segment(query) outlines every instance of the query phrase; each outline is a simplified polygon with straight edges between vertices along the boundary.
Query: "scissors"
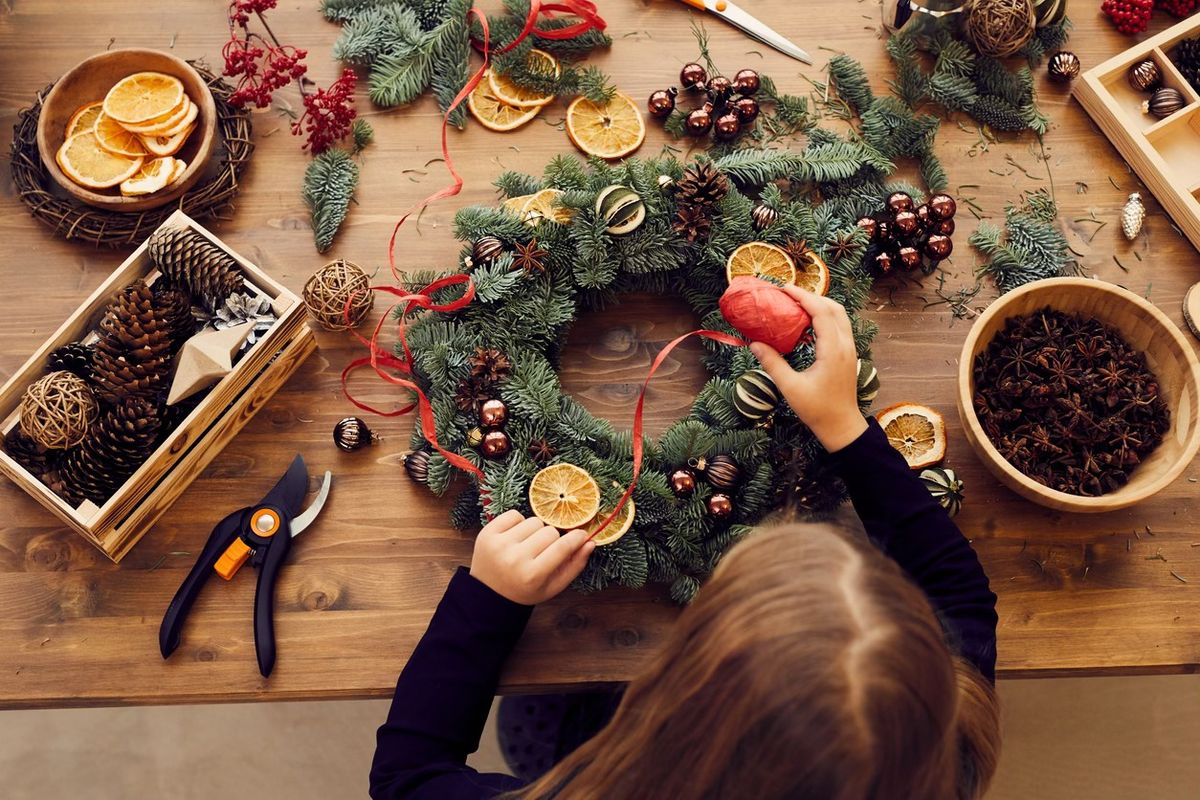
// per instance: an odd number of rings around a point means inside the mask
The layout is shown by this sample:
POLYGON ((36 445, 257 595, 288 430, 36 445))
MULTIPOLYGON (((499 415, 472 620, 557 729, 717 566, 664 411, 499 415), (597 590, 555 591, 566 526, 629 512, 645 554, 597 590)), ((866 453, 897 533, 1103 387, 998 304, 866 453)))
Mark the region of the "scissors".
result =
POLYGON ((164 659, 168 658, 180 644, 183 625, 196 599, 207 580, 214 572, 229 581, 247 561, 259 571, 254 604, 254 634, 258 666, 263 678, 270 675, 276 659, 273 619, 274 591, 279 570, 290 550, 292 538, 305 530, 322 510, 331 487, 331 473, 326 471, 318 495, 305 511, 299 511, 308 486, 308 470, 302 457, 297 455, 284 475, 266 496, 253 505, 236 510, 227 516, 213 529, 203 551, 168 607, 159 630, 160 650, 164 659))
POLYGON ((729 0, 679 0, 694 8, 715 14, 759 41, 795 59, 810 65, 812 60, 808 53, 751 15, 729 0))

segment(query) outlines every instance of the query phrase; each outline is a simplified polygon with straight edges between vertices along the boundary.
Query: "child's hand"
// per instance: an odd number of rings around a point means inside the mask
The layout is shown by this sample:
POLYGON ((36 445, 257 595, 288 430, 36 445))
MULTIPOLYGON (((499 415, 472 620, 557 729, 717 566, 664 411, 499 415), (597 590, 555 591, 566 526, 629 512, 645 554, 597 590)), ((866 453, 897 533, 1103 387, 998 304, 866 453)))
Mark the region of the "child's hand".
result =
POLYGON ((771 346, 758 342, 751 345, 752 351, 796 414, 811 430, 827 451, 834 452, 852 443, 866 429, 867 424, 858 407, 857 394, 857 356, 850 321, 844 307, 836 301, 788 285, 785 289, 811 316, 816 339, 816 359, 813 365, 803 372, 796 372, 771 346))
POLYGON ((583 569, 595 545, 583 530, 574 530, 560 536, 558 529, 546 525, 536 517, 525 518, 519 511, 510 510, 489 522, 477 536, 470 568, 470 574, 503 597, 520 604, 533 605, 549 599, 562 592, 583 569))

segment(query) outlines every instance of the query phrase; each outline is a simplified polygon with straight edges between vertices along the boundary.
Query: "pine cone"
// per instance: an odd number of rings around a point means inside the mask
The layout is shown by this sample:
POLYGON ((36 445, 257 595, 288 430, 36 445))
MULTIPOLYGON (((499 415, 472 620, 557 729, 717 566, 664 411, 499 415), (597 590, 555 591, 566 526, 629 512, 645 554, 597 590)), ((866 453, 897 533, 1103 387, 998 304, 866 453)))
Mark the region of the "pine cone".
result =
POLYGON ((1171 52, 1171 59, 1188 82, 1194 87, 1200 86, 1200 37, 1181 40, 1171 52))
POLYGON ((708 208, 714 206, 726 197, 729 191, 729 182, 726 176, 709 162, 697 162, 686 169, 682 178, 676 183, 676 199, 680 207, 694 206, 700 208, 708 208))
POLYGON ((426 0, 426 2, 412 5, 422 30, 426 32, 431 31, 444 21, 448 3, 443 0, 426 0))
POLYGON ((95 350, 94 345, 86 345, 80 342, 74 342, 62 346, 51 352, 47 358, 47 366, 50 371, 68 371, 89 382, 93 379, 93 365, 95 350))
POLYGON ((508 378, 512 370, 512 363, 503 352, 494 348, 485 348, 479 347, 469 359, 472 377, 487 383, 498 383, 508 378))
POLYGON ((676 217, 672 223, 672 229, 684 237, 690 242, 706 241, 711 232, 712 221, 707 208, 689 205, 680 207, 676 213, 676 217))
POLYGON ((139 281, 125 288, 109 305, 100 323, 101 337, 95 346, 94 369, 97 392, 103 400, 115 403, 130 397, 151 398, 168 387, 173 356, 182 341, 190 335, 193 322, 183 293, 175 292, 160 302, 144 282, 139 281))
POLYGON ((161 422, 155 406, 144 399, 130 399, 104 414, 91 429, 83 442, 68 451, 61 466, 60 474, 66 498, 76 504, 86 499, 101 506, 135 472, 157 446, 161 422))
POLYGON ((251 295, 244 292, 237 292, 225 300, 208 322, 206 326, 218 330, 222 330, 253 322, 253 327, 242 344, 239 353, 248 349, 270 330, 276 320, 269 298, 261 295, 251 295))
POLYGON ((149 238, 148 251, 151 259, 174 285, 188 292, 196 303, 212 310, 217 308, 232 294, 244 286, 237 260, 192 228, 160 228, 149 238))
POLYGON ((1005 132, 1019 132, 1025 130, 1027 123, 1013 106, 998 96, 990 95, 980 95, 970 107, 969 112, 972 117, 979 122, 990 126, 993 130, 1005 132))
POLYGON ((19 464, 32 474, 45 482, 44 476, 57 468, 57 454, 62 451, 47 450, 42 448, 21 430, 19 426, 15 426, 4 438, 4 451, 19 464))
POLYGON ((494 397, 493 382, 475 376, 462 380, 455 395, 455 403, 459 410, 465 413, 471 413, 477 410, 479 404, 494 397))

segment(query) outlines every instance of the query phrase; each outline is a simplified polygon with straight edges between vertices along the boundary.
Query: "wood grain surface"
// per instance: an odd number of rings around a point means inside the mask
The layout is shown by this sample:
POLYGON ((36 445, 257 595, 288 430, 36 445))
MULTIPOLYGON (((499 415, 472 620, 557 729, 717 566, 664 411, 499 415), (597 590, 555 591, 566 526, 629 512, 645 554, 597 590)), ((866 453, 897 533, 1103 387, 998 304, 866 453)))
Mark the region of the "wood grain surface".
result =
MULTIPOLYGON (((365 453, 341 454, 329 439, 333 423, 353 411, 339 393, 338 372, 357 351, 347 335, 320 333, 316 352, 117 568, 7 481, 0 488, 0 707, 385 696, 423 629, 453 569, 468 560, 472 538, 449 528, 446 503, 407 481, 399 467, 411 422, 370 420, 386 440, 365 453), (180 650, 164 664, 155 637, 166 605, 220 515, 262 496, 297 451, 304 454, 314 475, 331 468, 336 482, 324 516, 299 539, 279 584, 276 610, 279 663, 268 682, 255 670, 252 629, 253 575, 211 584, 197 604, 180 650)), ((968 483, 968 500, 958 521, 975 543, 1000 598, 999 668, 1002 676, 1193 671, 1200 662, 1200 564, 1195 464, 1164 492, 1135 508, 1104 515, 1074 516, 1047 511, 998 486, 967 450, 954 411, 956 359, 969 325, 938 304, 933 277, 921 284, 879 286, 869 316, 882 326, 875 353, 883 384, 880 405, 907 399, 933 404, 950 422, 950 462, 968 483)), ((1118 210, 1138 182, 1068 93, 1038 75, 1042 107, 1055 119, 1043 152, 1029 135, 987 145, 969 121, 944 123, 937 142, 955 194, 971 197, 992 220, 1025 189, 1052 186, 1085 271, 1147 296, 1179 324, 1184 291, 1200 277, 1196 253, 1150 198, 1146 232, 1132 245, 1120 238, 1118 210)), ((7 131, 34 93, 82 59, 107 47, 155 47, 218 64, 225 33, 224 3, 213 0, 70 2, 63 0, 6 0, 0 4, 0 122, 7 131)), ((594 597, 569 593, 538 610, 502 681, 505 691, 627 680, 656 651, 677 611, 660 591, 611 590, 594 597)), ((0 240, 5 246, 0 312, 0 374, 10 375, 126 255, 62 242, 26 214, 6 174, 0 182, 0 240)), ((325 258, 316 254, 299 190, 306 161, 283 116, 268 110, 255 116, 256 152, 232 218, 204 224, 295 291, 325 258)), ((397 215, 446 181, 436 144, 439 118, 429 99, 401 111, 375 112, 362 100, 378 138, 364 156, 363 187, 332 253, 368 266, 384 263, 387 237, 397 215)), ((696 324, 682 300, 635 296, 615 310, 580 317, 563 370, 564 386, 597 413, 626 426, 649 360, 667 340, 696 324)), ((877 30, 878 9, 872 2, 763 0, 746 6, 813 53, 818 64, 807 68, 754 43, 715 19, 707 21, 714 57, 728 71, 754 65, 791 92, 805 93, 835 50, 862 58, 880 90, 891 73, 877 30)), ((403 267, 448 266, 457 251, 449 226, 461 205, 493 201, 490 181, 506 167, 536 172, 554 155, 573 150, 558 126, 564 106, 558 103, 522 131, 503 136, 473 125, 449 138, 467 185, 462 195, 429 209, 401 234, 403 267)), ((596 62, 635 98, 676 82, 677 68, 696 54, 685 7, 677 3, 610 0, 601 5, 617 43, 596 62)), ((283 0, 270 19, 280 37, 310 51, 311 73, 324 85, 338 72, 327 53, 339 29, 321 19, 314 0, 283 0)), ((657 433, 685 410, 704 378, 695 349, 682 348, 649 391, 650 433, 657 433)), ((1071 45, 1087 66, 1129 45, 1087 4, 1079 6, 1071 45)), ((972 286, 977 258, 965 244, 974 221, 964 206, 945 291, 972 286)), ((395 393, 364 381, 357 389, 364 398, 394 404, 395 393)), ((653 127, 641 152, 654 154, 667 140, 653 127)), ((996 295, 987 282, 972 305, 981 308, 996 295)))

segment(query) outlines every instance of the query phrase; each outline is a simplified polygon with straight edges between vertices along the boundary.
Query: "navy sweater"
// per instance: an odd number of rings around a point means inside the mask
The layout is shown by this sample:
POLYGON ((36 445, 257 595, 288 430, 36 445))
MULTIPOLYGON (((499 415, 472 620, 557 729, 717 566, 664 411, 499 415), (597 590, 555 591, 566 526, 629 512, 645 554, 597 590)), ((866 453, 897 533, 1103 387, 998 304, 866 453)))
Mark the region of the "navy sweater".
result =
MULTIPOLYGON (((455 573, 426 631, 399 678, 388 718, 378 731, 376 752, 370 775, 371 798, 434 798, 441 800, 490 797, 522 785, 512 776, 479 773, 465 765, 466 757, 477 748, 503 664, 521 636, 533 608, 517 604, 498 595, 461 568, 455 573)), ((972 548, 943 509, 933 499, 897 452, 891 448, 880 426, 872 419, 866 432, 832 458, 871 539, 902 566, 926 593, 941 619, 952 647, 993 682, 995 665, 996 598, 972 548)))

